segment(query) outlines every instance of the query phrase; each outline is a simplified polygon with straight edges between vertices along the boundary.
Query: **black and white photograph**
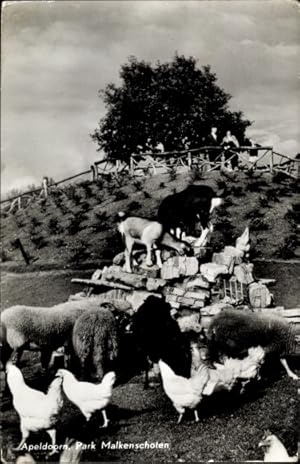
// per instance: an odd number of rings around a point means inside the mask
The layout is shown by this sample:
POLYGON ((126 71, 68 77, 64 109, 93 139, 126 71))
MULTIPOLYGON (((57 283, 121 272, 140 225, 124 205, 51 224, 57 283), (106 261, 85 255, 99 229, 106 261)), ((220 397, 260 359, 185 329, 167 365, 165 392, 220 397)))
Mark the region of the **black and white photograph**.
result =
POLYGON ((1 10, 1 265, 0 464, 79 463, 299 462, 300 295, 300 2, 293 0, 21 0, 3 2, 1 10))

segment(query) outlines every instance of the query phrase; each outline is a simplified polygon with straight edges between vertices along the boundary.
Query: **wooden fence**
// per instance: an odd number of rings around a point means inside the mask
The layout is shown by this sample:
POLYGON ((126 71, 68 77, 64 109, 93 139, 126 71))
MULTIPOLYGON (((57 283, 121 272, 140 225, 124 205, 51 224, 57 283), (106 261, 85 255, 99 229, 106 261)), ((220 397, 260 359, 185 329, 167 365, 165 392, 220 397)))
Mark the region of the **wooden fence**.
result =
POLYGON ((239 169, 250 170, 259 170, 272 173, 281 172, 292 178, 296 179, 300 177, 300 159, 287 156, 274 151, 272 147, 268 146, 262 147, 247 147, 231 148, 226 150, 222 147, 203 146, 203 147, 178 151, 157 153, 146 153, 132 154, 128 162, 117 160, 110 160, 106 159, 98 161, 91 165, 90 169, 56 182, 49 184, 47 176, 43 178, 41 187, 37 189, 25 192, 10 198, 0 201, 1 209, 8 212, 25 207, 31 202, 38 198, 47 198, 53 189, 62 184, 83 176, 87 176, 93 181, 109 174, 118 176, 125 172, 129 172, 133 176, 147 175, 168 172, 172 170, 187 169, 198 169, 204 172, 210 172, 219 170, 227 166, 228 167, 234 158, 238 157, 239 161, 239 169), (212 161, 212 153, 217 154, 212 161))

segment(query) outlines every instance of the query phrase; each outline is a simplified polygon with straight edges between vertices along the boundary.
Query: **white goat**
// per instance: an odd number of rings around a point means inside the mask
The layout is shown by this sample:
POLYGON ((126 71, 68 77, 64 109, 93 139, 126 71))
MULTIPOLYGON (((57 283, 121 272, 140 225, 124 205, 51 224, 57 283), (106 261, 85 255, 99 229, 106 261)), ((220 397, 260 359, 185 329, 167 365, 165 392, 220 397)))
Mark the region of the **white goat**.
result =
POLYGON ((190 245, 172 236, 168 233, 164 233, 163 225, 159 222, 146 219, 139 217, 126 217, 126 213, 120 212, 118 214, 118 230, 122 237, 125 244, 125 268, 127 272, 132 272, 131 264, 132 250, 135 243, 145 245, 147 250, 146 263, 147 267, 152 265, 152 248, 155 252, 157 265, 162 268, 161 251, 156 244, 159 244, 174 249, 181 255, 182 255, 191 251, 190 245))

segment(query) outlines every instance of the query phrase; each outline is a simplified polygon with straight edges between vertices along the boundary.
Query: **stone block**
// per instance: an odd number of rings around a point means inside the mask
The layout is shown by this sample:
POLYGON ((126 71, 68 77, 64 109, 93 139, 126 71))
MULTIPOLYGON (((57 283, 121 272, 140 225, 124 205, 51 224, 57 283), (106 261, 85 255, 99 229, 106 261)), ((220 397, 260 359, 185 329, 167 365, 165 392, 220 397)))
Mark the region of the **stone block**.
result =
POLYGON ((184 296, 188 298, 193 298, 197 300, 204 300, 210 297, 210 292, 206 290, 200 290, 198 291, 187 291, 184 296))
POLYGON ((272 304, 273 300, 273 296, 265 285, 260 283, 259 283, 254 282, 249 285, 249 299, 250 303, 253 308, 264 308, 268 307, 272 304))
POLYGON ((163 263, 163 265, 161 269, 161 278, 165 280, 170 280, 177 279, 180 277, 180 273, 178 265, 177 267, 174 261, 174 258, 171 258, 169 259, 163 263))
POLYGON ((180 296, 183 296, 185 294, 185 290, 182 288, 175 287, 171 289, 172 294, 180 296))
POLYGON ((227 255, 231 255, 235 257, 235 263, 237 264, 241 264, 244 254, 244 252, 232 246, 225 246, 223 252, 223 253, 227 255))
POLYGON ((159 289, 163 288, 166 284, 166 280, 158 278, 153 278, 151 277, 147 279, 146 285, 146 289, 149 291, 156 291, 159 289))
POLYGON ((195 278, 186 280, 184 283, 185 284, 186 282, 186 288, 202 288, 206 289, 210 288, 210 283, 205 279, 201 276, 196 276, 195 278))
POLYGON ((217 264, 224 265, 228 268, 228 273, 231 274, 232 274, 235 262, 235 257, 234 255, 226 254, 222 252, 220 253, 214 253, 212 258, 212 262, 217 264))
POLYGON ((167 294, 166 297, 166 301, 168 302, 172 302, 177 301, 177 297, 178 298, 176 295, 171 294, 167 294))
POLYGON ((164 262, 161 271, 161 278, 168 280, 177 279, 181 276, 191 276, 197 274, 199 270, 199 264, 197 258, 193 257, 179 256, 170 258, 164 262))
POLYGON ((174 301, 170 302, 170 304, 172 308, 177 310, 178 309, 180 308, 180 303, 176 302, 177 301, 174 301))
POLYGON ((203 276, 210 282, 215 282, 217 277, 220 275, 224 275, 228 274, 228 270, 227 266, 219 264, 213 263, 205 263, 200 266, 200 271, 203 276))
POLYGON ((181 297, 177 297, 177 300, 180 304, 188 306, 192 306, 195 302, 196 301, 192 298, 181 297))
POLYGON ((203 300, 198 300, 190 307, 193 309, 199 309, 204 307, 205 305, 205 301, 203 300))
POLYGON ((249 284, 253 282, 254 282, 254 278, 252 274, 253 270, 253 264, 249 264, 243 263, 234 267, 234 274, 236 278, 240 283, 248 285, 249 284))

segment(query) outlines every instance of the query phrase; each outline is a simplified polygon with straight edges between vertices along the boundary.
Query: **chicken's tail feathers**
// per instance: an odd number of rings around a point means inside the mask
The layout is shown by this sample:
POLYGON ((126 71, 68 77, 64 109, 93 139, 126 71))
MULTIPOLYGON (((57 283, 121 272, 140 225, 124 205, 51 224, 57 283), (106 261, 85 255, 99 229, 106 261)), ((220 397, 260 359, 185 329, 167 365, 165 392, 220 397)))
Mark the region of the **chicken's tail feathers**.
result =
POLYGON ((164 362, 164 361, 160 359, 158 363, 159 365, 160 371, 163 379, 165 377, 171 377, 176 375, 169 365, 164 362))
POLYGON ((111 372, 106 373, 102 380, 101 385, 104 386, 108 386, 112 387, 114 384, 116 380, 116 373, 113 371, 109 371, 111 372))

